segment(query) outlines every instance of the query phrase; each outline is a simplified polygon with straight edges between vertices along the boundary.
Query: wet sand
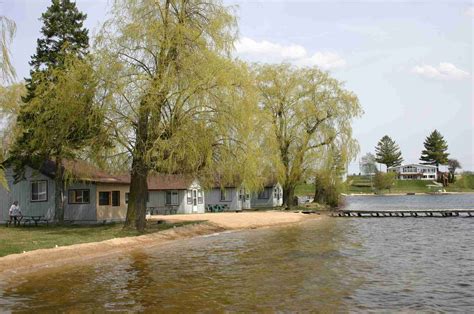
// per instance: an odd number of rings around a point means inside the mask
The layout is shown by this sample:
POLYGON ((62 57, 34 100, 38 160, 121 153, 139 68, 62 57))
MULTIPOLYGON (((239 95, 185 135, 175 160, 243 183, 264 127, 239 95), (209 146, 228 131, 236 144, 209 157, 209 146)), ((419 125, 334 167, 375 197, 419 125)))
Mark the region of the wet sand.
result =
POLYGON ((174 240, 190 238, 197 236, 206 235, 229 230, 238 230, 287 225, 301 222, 308 219, 320 219, 320 215, 308 215, 297 213, 270 211, 268 212, 222 213, 162 216, 151 216, 148 220, 152 222, 162 220, 169 222, 194 221, 203 221, 202 223, 175 228, 156 233, 133 237, 117 238, 99 242, 86 243, 48 249, 41 249, 23 253, 10 255, 0 258, 0 277, 7 277, 22 273, 27 273, 43 268, 55 267, 68 264, 80 263, 87 260, 101 258, 126 251, 131 251, 145 247, 161 245, 174 240))

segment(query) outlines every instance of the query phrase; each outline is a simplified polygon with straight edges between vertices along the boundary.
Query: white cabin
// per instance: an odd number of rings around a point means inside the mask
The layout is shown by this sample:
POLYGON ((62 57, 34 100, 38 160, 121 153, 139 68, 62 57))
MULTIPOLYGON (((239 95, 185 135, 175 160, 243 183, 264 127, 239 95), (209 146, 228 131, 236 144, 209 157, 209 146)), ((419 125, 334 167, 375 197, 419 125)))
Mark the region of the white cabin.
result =
POLYGON ((437 170, 436 166, 429 165, 413 164, 405 164, 407 165, 402 165, 388 168, 388 172, 393 172, 397 173, 397 178, 401 180, 426 180, 437 181, 437 170))

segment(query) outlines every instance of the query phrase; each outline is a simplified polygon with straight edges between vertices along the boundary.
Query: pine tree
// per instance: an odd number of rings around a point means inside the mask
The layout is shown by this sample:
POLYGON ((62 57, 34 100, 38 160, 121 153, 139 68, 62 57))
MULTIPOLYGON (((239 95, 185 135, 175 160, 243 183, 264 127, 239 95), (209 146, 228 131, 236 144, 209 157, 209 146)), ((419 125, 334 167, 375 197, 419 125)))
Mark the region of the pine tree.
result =
POLYGON ((385 135, 378 143, 375 148, 376 154, 376 161, 381 164, 385 164, 387 168, 395 166, 400 166, 403 161, 402 155, 399 146, 389 136, 385 135))
POLYGON ((30 78, 26 78, 27 94, 22 101, 28 102, 34 97, 36 87, 39 83, 35 78, 35 73, 42 72, 48 69, 64 66, 66 56, 71 54, 81 58, 88 54, 89 43, 88 30, 82 26, 87 15, 78 10, 75 3, 70 0, 52 0, 52 3, 42 15, 40 19, 43 23, 41 30, 42 37, 37 40, 37 45, 36 52, 31 58, 29 63, 31 67, 30 74, 30 78))
POLYGON ((78 11, 75 3, 68 0, 52 0, 52 4, 41 17, 44 24, 41 30, 42 37, 37 40, 37 49, 30 62, 31 68, 31 78, 27 79, 27 94, 23 99, 17 119, 14 142, 10 150, 9 160, 16 173, 16 180, 22 179, 25 167, 30 166, 38 168, 47 160, 54 160, 56 164, 55 181, 55 220, 61 224, 64 219, 64 194, 67 175, 64 171, 63 160, 76 158, 83 148, 88 147, 101 138, 103 117, 95 105, 94 100, 97 82, 88 53, 88 30, 82 26, 86 15, 78 11))
POLYGON ((424 144, 425 149, 422 152, 420 159, 423 163, 423 164, 436 165, 437 169, 438 170, 440 164, 447 164, 448 160, 449 153, 447 153, 448 146, 442 135, 436 130, 435 130, 425 139, 424 144))

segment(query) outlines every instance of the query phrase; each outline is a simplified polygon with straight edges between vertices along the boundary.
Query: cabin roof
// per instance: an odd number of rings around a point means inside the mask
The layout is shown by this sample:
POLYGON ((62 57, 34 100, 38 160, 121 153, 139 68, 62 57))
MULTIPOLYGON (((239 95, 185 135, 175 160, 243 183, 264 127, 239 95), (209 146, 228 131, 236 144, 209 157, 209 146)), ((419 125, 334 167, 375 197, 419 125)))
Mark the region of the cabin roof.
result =
MULTIPOLYGON (((130 182, 129 178, 125 175, 114 175, 91 164, 85 161, 79 160, 63 160, 63 166, 66 171, 70 172, 73 177, 78 180, 82 181, 102 183, 117 184, 129 184, 130 182)), ((39 170, 39 171, 45 175, 54 178, 57 168, 55 161, 45 161, 39 170)))
POLYGON ((148 190, 152 191, 155 190, 185 190, 189 188, 193 183, 195 181, 193 177, 185 175, 173 174, 150 174, 148 177, 148 190))

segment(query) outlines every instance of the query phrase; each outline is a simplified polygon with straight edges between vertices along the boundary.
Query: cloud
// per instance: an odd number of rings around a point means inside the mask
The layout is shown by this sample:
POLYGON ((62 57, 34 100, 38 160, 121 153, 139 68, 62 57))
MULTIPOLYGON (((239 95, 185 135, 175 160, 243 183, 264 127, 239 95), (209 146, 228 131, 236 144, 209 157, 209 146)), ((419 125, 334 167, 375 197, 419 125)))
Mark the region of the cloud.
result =
POLYGON ((289 44, 291 45, 282 45, 270 42, 265 40, 261 41, 256 41, 252 39, 247 37, 242 37, 236 44, 236 49, 239 54, 245 54, 260 55, 269 58, 296 59, 304 57, 307 53, 305 48, 299 45, 289 44))
POLYGON ((474 6, 472 6, 467 9, 466 10, 465 14, 469 16, 474 18, 474 6))
POLYGON ((442 80, 460 80, 469 78, 470 74, 467 72, 458 68, 454 65, 450 63, 446 62, 441 62, 437 67, 429 65, 423 65, 415 66, 412 70, 412 72, 418 75, 430 78, 442 80))
POLYGON ((346 61, 336 53, 326 52, 317 52, 309 57, 299 59, 296 63, 297 65, 306 66, 318 66, 325 70, 339 68, 346 66, 346 61))
POLYGON ((294 44, 282 45, 284 44, 274 43, 266 40, 258 41, 247 37, 243 37, 236 43, 235 47, 238 54, 252 61, 271 63, 281 62, 284 61, 292 63, 298 66, 318 66, 325 70, 333 69, 343 67, 346 65, 346 61, 336 53, 330 52, 317 52, 311 55, 307 51, 303 46, 294 44))

